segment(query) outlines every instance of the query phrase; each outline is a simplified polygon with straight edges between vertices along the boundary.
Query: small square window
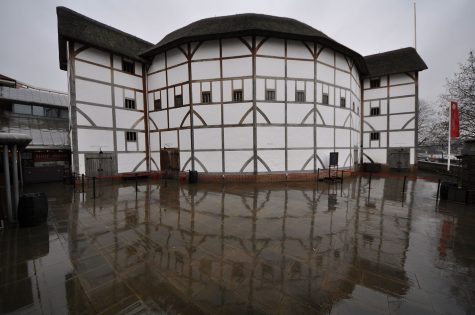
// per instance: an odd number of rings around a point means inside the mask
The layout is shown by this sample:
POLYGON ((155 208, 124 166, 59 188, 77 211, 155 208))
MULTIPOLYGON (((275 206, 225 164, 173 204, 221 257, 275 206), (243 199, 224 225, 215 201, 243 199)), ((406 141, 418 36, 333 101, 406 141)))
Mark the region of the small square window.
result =
POLYGON ((322 96, 322 104, 328 105, 329 103, 329 95, 326 93, 325 92, 322 96))
POLYGON ((135 65, 133 61, 123 59, 122 62, 122 71, 127 72, 125 73, 135 74, 135 65))
POLYGON ((374 78, 376 79, 371 79, 370 82, 370 88, 379 88, 381 83, 380 80, 380 78, 374 78))
POLYGON ((158 99, 154 100, 154 108, 155 112, 157 110, 161 110, 162 108, 161 99, 158 99))
POLYGON ((296 98, 295 96, 296 102, 305 102, 305 92, 303 91, 296 91, 296 98))
POLYGON ((346 108, 346 98, 342 97, 340 99, 340 107, 345 108, 346 108))
POLYGON ((202 104, 203 103, 211 103, 211 92, 207 91, 208 92, 202 92, 201 97, 202 104))
POLYGON ((136 142, 137 140, 137 132, 126 132, 126 141, 129 142, 136 142))
POLYGON ((135 109, 136 107, 135 101, 134 99, 126 98, 125 99, 125 103, 124 107, 128 109, 135 109))
POLYGON ((370 140, 379 140, 380 138, 380 133, 378 132, 372 132, 370 135, 370 140))
POLYGON ((183 106, 183 99, 182 95, 175 95, 175 107, 179 107, 183 106))
POLYGON ((236 102, 242 102, 243 100, 243 91, 241 90, 234 90, 233 93, 233 101, 236 102))
POLYGON ((353 102, 352 105, 352 110, 355 111, 355 102, 353 102))
POLYGON ((376 116, 380 115, 380 108, 378 107, 373 107, 375 108, 371 108, 370 111, 370 116, 376 116))
POLYGON ((265 99, 266 100, 271 101, 275 101, 276 97, 276 95, 275 90, 266 90, 265 99))

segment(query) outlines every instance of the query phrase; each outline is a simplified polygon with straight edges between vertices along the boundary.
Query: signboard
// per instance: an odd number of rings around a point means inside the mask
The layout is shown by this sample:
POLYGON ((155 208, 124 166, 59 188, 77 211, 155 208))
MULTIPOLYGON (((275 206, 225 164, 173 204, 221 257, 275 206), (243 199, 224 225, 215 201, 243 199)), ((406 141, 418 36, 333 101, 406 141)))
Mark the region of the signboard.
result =
POLYGON ((338 152, 330 152, 330 159, 329 166, 338 166, 338 152))

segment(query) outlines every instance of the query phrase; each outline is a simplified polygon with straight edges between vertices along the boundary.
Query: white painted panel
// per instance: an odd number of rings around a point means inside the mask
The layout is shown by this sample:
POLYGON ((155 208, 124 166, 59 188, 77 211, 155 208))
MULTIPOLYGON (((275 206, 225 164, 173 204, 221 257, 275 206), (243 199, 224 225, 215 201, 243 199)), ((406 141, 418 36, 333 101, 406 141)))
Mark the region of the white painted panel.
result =
POLYGON ((306 95, 306 101, 309 102, 313 102, 314 100, 314 86, 313 82, 309 81, 307 81, 306 84, 306 89, 305 87, 306 95))
POLYGON ((337 107, 335 109, 335 126, 344 126, 344 125, 346 120, 346 124, 345 126, 348 126, 349 128, 349 116, 350 112, 349 110, 341 109, 337 107))
POLYGON ((240 55, 251 55, 250 51, 240 40, 236 38, 231 38, 233 39, 226 39, 222 41, 222 49, 223 57, 237 56, 240 55))
MULTIPOLYGON (((258 156, 265 162, 272 172, 280 171, 281 172, 285 171, 285 150, 273 150, 271 151, 267 150, 265 151, 258 151, 258 156)), ((267 169, 259 160, 257 164, 258 166, 258 172, 262 172, 265 173, 269 171, 267 169)))
POLYGON ((160 91, 160 97, 162 105, 162 108, 167 108, 168 106, 167 90, 164 90, 160 91))
MULTIPOLYGON (((313 156, 313 150, 288 150, 288 167, 289 171, 301 171, 304 166, 304 165, 307 161, 307 160, 313 156)), ((307 165, 306 164, 305 170, 313 170, 313 157, 307 165)))
POLYGON ((160 144, 159 133, 157 132, 151 132, 149 136, 150 146, 151 151, 156 151, 160 150, 160 144))
MULTIPOLYGON (((328 48, 324 48, 321 52, 317 60, 330 65, 334 65, 334 51, 328 48)), ((316 66, 319 67, 320 65, 316 66)))
POLYGON ((85 174, 85 155, 83 154, 78 154, 78 159, 79 173, 81 174, 85 174))
MULTIPOLYGON (((225 81, 223 81, 223 101, 226 102, 232 101, 232 88, 231 81, 227 80, 225 81)), ((243 92, 246 93, 246 91, 243 92)))
POLYGON ((113 68, 115 69, 122 70, 122 60, 121 56, 115 55, 113 55, 113 68))
MULTIPOLYGON (((263 127, 259 126, 257 129, 257 148, 283 148, 285 145, 285 127, 263 127)), ((251 139, 252 142, 252 136, 251 139)))
MULTIPOLYGON (((313 105, 311 104, 288 104, 287 113, 287 122, 290 124, 296 124, 296 123, 300 124, 308 113, 313 109, 313 105)), ((307 124, 313 124, 313 113, 308 116, 304 123, 307 124)))
POLYGON ((178 48, 174 48, 170 50, 169 50, 166 52, 167 56, 167 66, 170 67, 187 61, 185 56, 178 48))
POLYGON ((272 38, 270 38, 266 41, 265 41, 258 51, 258 55, 266 55, 284 57, 285 53, 285 51, 284 40, 280 39, 272 38))
POLYGON ((142 73, 142 63, 135 61, 135 74, 138 75, 143 76, 142 73))
POLYGON ((394 132, 394 131, 389 133, 389 146, 392 147, 405 147, 410 146, 410 147, 414 146, 414 131, 402 131, 394 132))
POLYGON ((390 84, 392 85, 410 83, 414 83, 414 81, 412 78, 405 74, 394 74, 390 76, 390 84))
MULTIPOLYGON (((308 49, 304 44, 303 42, 299 41, 288 40, 287 43, 287 53, 288 57, 295 58, 309 59, 313 59, 312 55, 308 49)), ((313 45, 309 46, 309 47, 313 49, 313 45)))
POLYGON ((138 169, 135 169, 140 162, 145 158, 145 154, 143 153, 118 153, 117 159, 118 163, 118 172, 120 173, 124 173, 138 171, 145 171, 146 169, 146 165, 145 160, 142 164, 138 169))
POLYGON ((287 100, 291 102, 295 101, 295 93, 296 89, 295 86, 296 82, 293 80, 288 80, 287 83, 287 100))
POLYGON ((334 69, 326 65, 320 64, 318 64, 317 67, 317 80, 324 81, 324 82, 333 83, 334 81, 334 69))
MULTIPOLYGON (((195 156, 205 167, 208 172, 222 172, 222 157, 221 152, 213 151, 209 151, 207 152, 195 152, 195 156)), ((197 171, 202 172, 204 171, 199 163, 195 163, 195 167, 197 171)))
MULTIPOLYGON (((202 105, 198 106, 194 106, 194 111, 198 113, 205 121, 207 125, 220 125, 221 123, 221 112, 220 105, 202 105)), ((195 121, 198 119, 194 119, 195 121)))
POLYGON ((373 127, 376 131, 382 130, 386 130, 387 128, 387 117, 385 116, 369 116, 371 117, 366 117, 364 118, 366 123, 364 123, 364 131, 372 131, 374 130, 369 127, 373 127), (370 126, 368 126, 369 123, 370 126))
POLYGON ((174 68, 167 70, 168 74, 168 83, 169 85, 173 85, 187 81, 188 81, 188 68, 186 64, 184 65, 178 66, 174 68))
POLYGON ((349 73, 346 73, 339 70, 336 70, 335 75, 336 73, 336 80, 335 84, 339 86, 350 88, 350 77, 349 73))
POLYGON ((143 93, 139 92, 136 92, 136 109, 139 110, 144 110, 144 102, 143 93))
POLYGON ((124 88, 114 87, 114 106, 119 108, 123 108, 124 106, 124 88))
MULTIPOLYGON (((391 130, 398 129, 402 129, 405 124, 411 119, 415 117, 414 114, 403 114, 401 115, 391 115, 390 118, 390 128, 391 130)), ((409 129, 413 129, 415 125, 415 120, 413 119, 405 128, 409 129)))
POLYGON ((88 48, 76 55, 76 57, 82 59, 99 64, 110 67, 111 66, 110 59, 110 54, 107 52, 103 51, 93 48, 88 48))
POLYGON ((92 126, 92 124, 87 120, 85 116, 79 112, 77 112, 76 117, 76 121, 78 126, 92 126))
POLYGON ((212 89, 211 93, 212 97, 212 102, 221 102, 221 89, 220 82, 216 81, 212 82, 212 89))
POLYGON ((256 79, 256 99, 259 100, 264 100, 265 98, 265 79, 256 79))
POLYGON ((112 121, 112 108, 109 108, 100 106, 84 105, 86 104, 77 103, 77 107, 87 115, 96 125, 96 126, 103 127, 111 127, 113 126, 112 121))
POLYGON ((380 143, 381 147, 386 147, 387 145, 387 132, 381 132, 380 135, 380 143))
POLYGON ((322 122, 322 117, 325 124, 326 125, 334 125, 334 111, 333 107, 321 105, 317 105, 317 109, 319 112, 321 116, 321 117, 317 115, 317 121, 320 125, 322 122))
POLYGON ((301 147, 309 148, 309 147, 313 148, 314 144, 313 133, 313 127, 288 127, 287 131, 288 133, 288 144, 287 144, 289 148, 303 148, 301 147))
POLYGON ((219 41, 215 40, 211 41, 204 41, 199 47, 193 56, 193 60, 203 59, 218 58, 219 58, 219 41))
POLYGON ((223 77, 232 77, 247 76, 251 76, 252 74, 252 59, 249 57, 245 58, 243 58, 229 59, 223 60, 223 77))
MULTIPOLYGON (((238 124, 243 116, 251 106, 253 104, 247 103, 238 103, 234 104, 226 104, 223 106, 224 110, 224 124, 238 124)), ((250 113, 251 117, 252 119, 252 113, 250 113)))
POLYGON ((111 87, 108 85, 83 80, 79 79, 76 79, 76 97, 77 101, 81 101, 97 103, 107 105, 111 105, 111 87))
POLYGON ((191 153, 189 152, 180 152, 180 168, 182 171, 186 171, 191 170, 191 162, 188 163, 185 169, 185 162, 186 164, 189 160, 191 156, 191 153))
POLYGON ((332 127, 327 128, 325 127, 317 127, 317 147, 333 147, 334 143, 333 141, 334 139, 334 131, 332 127))
POLYGON ((220 65, 219 61, 213 60, 214 61, 209 61, 193 62, 192 65, 192 79, 195 80, 199 80, 219 78, 220 76, 220 65))
POLYGON ((161 132, 161 145, 162 147, 173 148, 178 148, 178 142, 177 135, 177 131, 173 130, 174 131, 165 131, 161 132))
POLYGON ((244 82, 244 100, 252 100, 253 96, 252 97, 253 93, 252 80, 250 79, 245 79, 244 82))
POLYGON ((364 93, 364 99, 366 100, 382 98, 386 98, 387 96, 387 88, 376 88, 374 89, 365 90, 364 93))
POLYGON ((288 77, 296 78, 300 78, 313 79, 314 77, 314 66, 313 62, 309 61, 293 60, 288 60, 287 65, 287 73, 288 77))
POLYGON ((195 149, 220 149, 222 145, 221 142, 221 128, 194 128, 194 140, 195 149))
POLYGON ((121 72, 117 71, 114 71, 114 84, 133 88, 141 90, 143 89, 142 83, 142 78, 136 76, 121 72))
POLYGON ((151 152, 151 171, 156 171, 160 170, 160 153, 158 152, 151 152))
POLYGON ((389 108, 390 106, 390 113, 414 112, 415 110, 415 97, 407 97, 403 98, 392 99, 391 98, 389 108))
POLYGON ((335 53, 336 55, 336 67, 345 71, 350 71, 350 69, 347 61, 343 55, 339 53, 335 53))
POLYGON ((161 71, 161 72, 156 73, 148 76, 148 86, 149 90, 152 90, 162 88, 166 86, 166 76, 165 71, 161 71))
POLYGON ((167 129, 168 127, 167 116, 167 112, 165 111, 158 111, 156 112, 150 112, 149 115, 154 121, 157 125, 159 129, 167 129))
MULTIPOLYGON (((240 172, 240 171, 244 164, 247 160, 252 157, 253 153, 252 151, 226 151, 225 154, 225 171, 228 172, 240 172)), ((253 170, 253 162, 251 161, 248 166, 244 171, 245 172, 252 172, 253 170)))
POLYGON ((169 128, 178 128, 182 122, 187 112, 190 110, 189 107, 179 107, 181 108, 176 108, 170 109, 169 114, 169 128))
POLYGON ((285 75, 285 62, 283 59, 279 59, 262 57, 256 57, 256 74, 259 75, 263 76, 284 77, 285 75))
POLYGON ((165 62, 164 53, 160 53, 153 58, 153 61, 151 66, 149 70, 149 73, 165 69, 165 62))
POLYGON ((113 150, 113 132, 108 130, 103 130, 85 129, 77 128, 78 136, 78 151, 87 151, 98 152, 101 147, 105 151, 109 151, 113 150))
POLYGON ((75 75, 93 79, 110 83, 111 79, 111 73, 109 69, 91 64, 83 62, 76 60, 75 63, 75 75))
POLYGON ((191 150, 191 140, 190 129, 183 129, 179 131, 180 143, 180 150, 191 150))
MULTIPOLYGON (((257 105, 267 117, 270 121, 272 123, 285 123, 285 105, 282 103, 258 103, 257 105)), ((257 113, 257 122, 260 123, 266 123, 266 122, 260 113, 257 113)))
POLYGON ((415 84, 408 84, 410 85, 394 86, 390 87, 390 96, 393 97, 410 95, 414 95, 415 93, 415 84))
POLYGON ((252 127, 231 127, 227 128, 224 128, 225 146, 226 149, 249 149, 253 148, 253 131, 252 127))
POLYGON ((192 83, 192 92, 193 102, 196 103, 201 103, 201 87, 200 83, 194 82, 196 83, 192 83))
MULTIPOLYGON (((367 155, 376 163, 386 164, 387 158, 387 156, 386 149, 365 149, 364 152, 367 155)), ((364 162, 369 162, 368 158, 364 156, 364 162)))
MULTIPOLYGON (((338 129, 335 129, 335 146, 338 147, 350 147, 350 130, 340 129, 336 128, 338 129)), ((342 158, 346 158, 346 156, 344 157, 340 156, 340 161, 338 161, 343 163, 345 161, 341 161, 342 158)))
POLYGON ((143 119, 144 115, 142 112, 128 110, 116 109, 116 124, 117 128, 124 128, 131 129, 134 124, 138 121, 141 120, 134 128, 136 130, 144 130, 144 123, 143 119))

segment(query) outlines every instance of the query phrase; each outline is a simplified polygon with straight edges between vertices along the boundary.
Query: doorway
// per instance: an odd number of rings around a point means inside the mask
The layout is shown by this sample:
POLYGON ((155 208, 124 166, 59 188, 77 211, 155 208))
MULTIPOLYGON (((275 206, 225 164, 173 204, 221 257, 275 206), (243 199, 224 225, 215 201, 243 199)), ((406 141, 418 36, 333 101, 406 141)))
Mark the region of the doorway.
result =
POLYGON ((91 177, 97 177, 110 176, 115 175, 115 165, 113 155, 112 153, 104 153, 100 152, 102 153, 85 154, 85 160, 86 176, 91 177))
POLYGON ((160 167, 166 178, 173 179, 177 179, 179 174, 180 169, 180 165, 179 148, 162 148, 160 152, 160 167))

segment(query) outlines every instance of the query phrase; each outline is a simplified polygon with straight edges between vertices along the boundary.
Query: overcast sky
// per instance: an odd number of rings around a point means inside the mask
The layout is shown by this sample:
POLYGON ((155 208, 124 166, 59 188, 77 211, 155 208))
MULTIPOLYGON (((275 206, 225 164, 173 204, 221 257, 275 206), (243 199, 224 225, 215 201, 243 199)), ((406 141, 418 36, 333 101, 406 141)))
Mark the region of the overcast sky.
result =
MULTIPOLYGON (((241 0, 237 1, 211 0, 186 1, 182 0, 159 1, 103 0, 99 1, 85 0, 78 1, 30 0, 0 0, 0 73, 31 85, 67 92, 66 72, 59 69, 58 56, 56 6, 64 6, 104 23, 153 43, 157 43, 169 32, 202 18, 240 13, 261 13, 294 18, 308 24, 364 56, 372 54, 414 45, 413 0, 301 0, 272 1, 268 0, 241 0)), ((458 70, 458 64, 465 61, 470 50, 475 50, 475 0, 417 0, 417 49, 429 68, 420 74, 420 98, 433 102, 444 90, 445 80, 458 70)))

